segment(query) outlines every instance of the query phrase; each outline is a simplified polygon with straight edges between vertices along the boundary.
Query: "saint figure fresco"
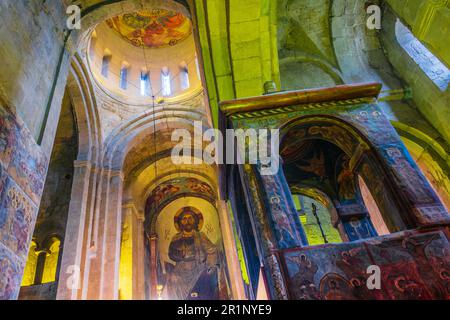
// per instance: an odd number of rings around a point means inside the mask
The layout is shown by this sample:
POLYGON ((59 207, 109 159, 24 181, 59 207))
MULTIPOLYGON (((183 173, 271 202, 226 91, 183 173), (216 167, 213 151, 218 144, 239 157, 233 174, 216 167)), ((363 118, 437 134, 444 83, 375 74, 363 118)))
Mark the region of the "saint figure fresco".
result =
POLYGON ((174 218, 174 223, 178 232, 172 239, 169 246, 169 257, 176 263, 168 270, 167 287, 169 298, 174 300, 219 299, 218 280, 219 271, 218 268, 218 249, 201 230, 203 225, 203 218, 202 214, 192 207, 186 207, 176 214, 174 218))

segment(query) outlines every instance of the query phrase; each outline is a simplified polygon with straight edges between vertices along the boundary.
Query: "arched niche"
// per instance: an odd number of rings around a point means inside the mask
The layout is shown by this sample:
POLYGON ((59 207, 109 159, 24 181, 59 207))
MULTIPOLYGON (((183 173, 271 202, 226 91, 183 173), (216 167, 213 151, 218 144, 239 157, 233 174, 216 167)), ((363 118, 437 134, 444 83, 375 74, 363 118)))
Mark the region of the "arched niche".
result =
POLYGON ((434 138, 427 133, 401 122, 393 121, 392 124, 398 132, 403 142, 413 158, 447 209, 450 208, 450 166, 448 146, 447 144, 439 139, 434 138))
MULTIPOLYGON (((281 135, 280 154, 294 154, 302 143, 309 144, 313 154, 312 160, 312 167, 324 160, 319 153, 314 154, 314 146, 311 146, 311 141, 325 141, 332 149, 341 150, 339 154, 335 152, 333 162, 336 167, 338 160, 337 156, 346 161, 341 161, 341 166, 345 164, 345 172, 341 171, 343 181, 347 180, 353 185, 359 201, 360 208, 347 207, 351 215, 353 210, 362 210, 367 212, 361 196, 358 179, 358 174, 362 177, 370 190, 390 232, 394 232, 414 227, 410 214, 406 212, 399 199, 392 174, 375 149, 365 136, 351 124, 341 119, 330 116, 307 116, 293 120, 282 127, 281 135), (348 180, 345 175, 352 178, 348 180)), ((339 173, 335 172, 334 177, 337 184, 326 193, 332 198, 339 212, 339 194, 340 190, 338 185, 339 173)), ((325 191, 323 186, 316 186, 319 190, 325 191)), ((340 214, 347 215, 346 211, 340 214)), ((326 157, 324 152, 322 157, 326 157)))
MULTIPOLYGON (((147 217, 150 223, 146 225, 146 243, 145 267, 147 296, 151 299, 197 300, 202 299, 229 299, 228 277, 219 216, 214 202, 198 196, 195 192, 181 196, 175 192, 176 188, 205 189, 206 194, 209 187, 205 183, 190 181, 190 185, 176 185, 176 182, 165 184, 174 190, 172 200, 153 212, 154 217, 147 217)), ((154 195, 164 193, 163 189, 158 189, 154 195)), ((150 212, 146 212, 146 216, 150 216, 150 212)), ((148 210, 152 210, 151 203, 148 210)))
MULTIPOLYGON (((344 228, 341 220, 334 204, 330 197, 324 192, 316 188, 309 187, 305 185, 297 185, 291 188, 297 211, 299 214, 302 225, 305 230, 306 235, 309 239, 310 228, 317 236, 314 244, 337 243, 350 240, 344 228), (316 213, 314 214, 313 204, 318 209, 316 213), (306 224, 310 225, 309 230, 306 224), (325 234, 321 234, 322 229, 325 234), (322 227, 325 223, 325 228, 322 227)), ((312 241, 308 240, 310 246, 312 241)))

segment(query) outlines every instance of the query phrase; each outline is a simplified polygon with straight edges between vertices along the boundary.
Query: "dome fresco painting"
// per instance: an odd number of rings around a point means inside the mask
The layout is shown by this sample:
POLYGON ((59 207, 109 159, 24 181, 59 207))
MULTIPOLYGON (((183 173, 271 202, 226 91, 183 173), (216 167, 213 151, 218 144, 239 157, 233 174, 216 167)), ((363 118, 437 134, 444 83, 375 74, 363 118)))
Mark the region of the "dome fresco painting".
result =
POLYGON ((192 31, 191 23, 189 19, 180 13, 163 9, 155 9, 150 11, 141 11, 133 13, 129 13, 109 19, 106 22, 109 27, 134 46, 148 48, 157 48, 173 46, 189 37, 192 31))
MULTIPOLYGON (((236 0, 0 0, 0 152, 0 300, 155 300, 144 306, 153 316, 161 307, 164 315, 190 315, 171 308, 190 304, 184 300, 227 300, 222 306, 233 306, 236 300, 450 300, 450 93, 449 86, 450 46, 444 31, 450 20, 450 0, 236 0), (66 20, 76 8, 80 14, 80 28, 66 20), (182 300, 171 305, 157 300, 182 300)), ((271 301, 256 304, 238 303, 235 312, 265 309, 271 301)), ((299 301, 291 314, 302 314, 304 305, 299 301)), ((274 312, 285 307, 274 303, 274 312)))

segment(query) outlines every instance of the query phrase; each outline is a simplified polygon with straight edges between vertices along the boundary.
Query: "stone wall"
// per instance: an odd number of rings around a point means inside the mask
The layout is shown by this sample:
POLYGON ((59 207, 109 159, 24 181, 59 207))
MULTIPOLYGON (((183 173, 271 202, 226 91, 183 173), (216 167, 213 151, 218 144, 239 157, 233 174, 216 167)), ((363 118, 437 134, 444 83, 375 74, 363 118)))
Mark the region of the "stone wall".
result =
POLYGON ((0 32, 1 36, 0 59, 3 63, 0 75, 0 94, 8 105, 21 117, 35 139, 39 136, 43 122, 44 114, 50 99, 60 56, 63 49, 64 38, 63 29, 65 25, 65 8, 62 1, 40 1, 36 0, 28 1, 5 0, 0 2, 0 32))
POLYGON ((410 27, 417 38, 421 41, 448 66, 450 66, 450 51, 448 45, 448 22, 450 18, 450 1, 448 0, 385 0, 405 23, 410 27))
POLYGON ((33 231, 39 203, 44 184, 47 164, 47 158, 36 145, 30 132, 18 116, 2 105, 0 109, 0 276, 0 299, 13 299, 17 298, 28 250, 28 245, 33 231))
POLYGON ((0 58, 3 62, 0 77, 0 276, 0 299, 15 299, 18 295, 29 244, 34 227, 46 175, 48 162, 59 115, 69 56, 63 47, 63 29, 65 25, 65 10, 64 3, 60 1, 20 1, 6 0, 0 2, 0 58), (45 127, 43 122, 47 111, 49 116, 45 127), (55 82, 58 76, 61 82, 55 82))
POLYGON ((413 101, 422 115, 435 127, 442 137, 437 136, 433 138, 442 142, 450 143, 450 133, 448 129, 448 124, 450 121, 450 111, 448 107, 449 95, 448 89, 442 92, 435 84, 399 44, 395 34, 395 23, 397 19, 396 14, 388 7, 385 8, 383 22, 383 27, 381 37, 387 56, 395 71, 411 88, 413 101))

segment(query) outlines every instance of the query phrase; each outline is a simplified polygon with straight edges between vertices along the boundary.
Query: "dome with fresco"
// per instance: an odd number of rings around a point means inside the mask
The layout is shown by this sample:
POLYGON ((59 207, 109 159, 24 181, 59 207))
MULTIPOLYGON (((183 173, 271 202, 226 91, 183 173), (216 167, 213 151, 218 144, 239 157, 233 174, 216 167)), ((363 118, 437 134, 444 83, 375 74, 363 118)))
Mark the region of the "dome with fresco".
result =
POLYGON ((190 20, 185 16, 182 13, 164 9, 154 9, 152 10, 135 12, 126 14, 106 20, 107 25, 124 39, 136 47, 157 48, 173 46, 186 39, 192 34, 192 26, 190 20))

